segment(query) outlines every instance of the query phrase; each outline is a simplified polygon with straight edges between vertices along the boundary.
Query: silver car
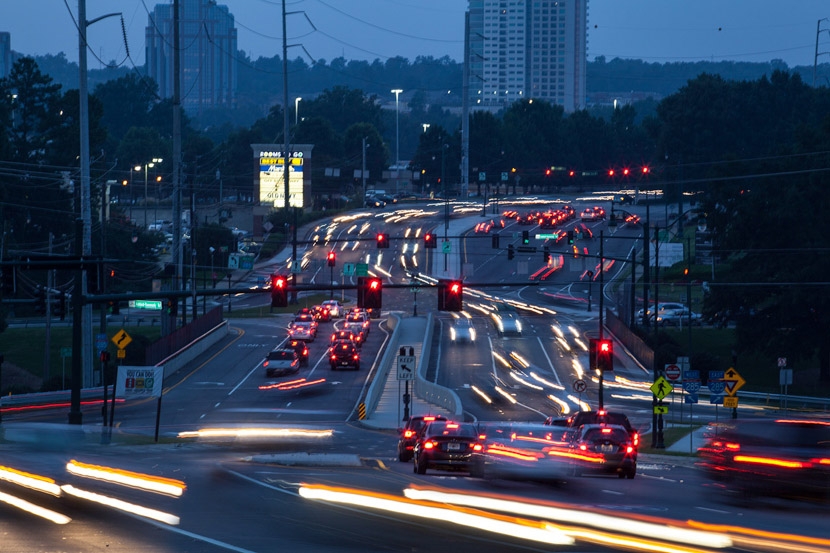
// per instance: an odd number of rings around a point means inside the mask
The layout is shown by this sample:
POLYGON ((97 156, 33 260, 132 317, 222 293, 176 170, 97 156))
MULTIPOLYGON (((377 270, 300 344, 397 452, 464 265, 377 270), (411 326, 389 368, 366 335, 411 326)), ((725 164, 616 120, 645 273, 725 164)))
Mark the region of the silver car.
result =
POLYGON ((521 336, 523 331, 522 323, 517 310, 512 306, 508 304, 499 304, 495 312, 490 313, 499 336, 512 335, 516 335, 521 336))
POLYGON ((466 343, 464 342, 474 343, 476 339, 476 330, 471 319, 465 318, 459 318, 454 321, 450 327, 450 335, 452 343, 466 343))

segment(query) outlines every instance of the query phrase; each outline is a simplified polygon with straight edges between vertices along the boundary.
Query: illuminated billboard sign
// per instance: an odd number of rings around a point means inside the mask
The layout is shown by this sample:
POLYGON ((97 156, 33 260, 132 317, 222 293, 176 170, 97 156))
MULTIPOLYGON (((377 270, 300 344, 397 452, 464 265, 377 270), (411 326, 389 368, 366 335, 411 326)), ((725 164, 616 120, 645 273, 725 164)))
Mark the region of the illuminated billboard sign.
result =
MULTIPOLYGON (((271 205, 276 208, 283 208, 285 204, 285 187, 284 183, 285 171, 285 159, 281 152, 261 152, 259 159, 259 173, 260 195, 259 199, 261 205, 271 205)), ((303 208, 304 164, 304 159, 302 150, 289 154, 289 178, 288 182, 289 206, 303 208)))

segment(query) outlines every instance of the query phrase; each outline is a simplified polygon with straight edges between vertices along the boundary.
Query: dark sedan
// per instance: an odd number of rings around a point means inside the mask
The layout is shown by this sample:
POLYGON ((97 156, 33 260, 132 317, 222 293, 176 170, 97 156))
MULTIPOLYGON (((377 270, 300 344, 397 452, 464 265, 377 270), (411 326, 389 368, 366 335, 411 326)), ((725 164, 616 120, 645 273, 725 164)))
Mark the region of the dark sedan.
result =
POLYGON ((579 427, 571 436, 572 440, 571 445, 575 474, 590 473, 616 474, 621 478, 633 479, 636 475, 637 461, 637 450, 625 426, 609 424, 586 424, 579 427))
POLYGON ((418 474, 424 474, 429 469, 470 471, 473 452, 482 450, 478 435, 477 427, 471 423, 461 423, 445 421, 435 421, 428 424, 421 433, 413 449, 414 472, 418 474))
POLYGON ((447 421, 446 417, 439 415, 422 415, 418 416, 410 416, 405 426, 399 430, 400 436, 397 449, 399 461, 404 462, 411 460, 413 456, 413 450, 419 434, 422 429, 428 424, 434 421, 447 421))

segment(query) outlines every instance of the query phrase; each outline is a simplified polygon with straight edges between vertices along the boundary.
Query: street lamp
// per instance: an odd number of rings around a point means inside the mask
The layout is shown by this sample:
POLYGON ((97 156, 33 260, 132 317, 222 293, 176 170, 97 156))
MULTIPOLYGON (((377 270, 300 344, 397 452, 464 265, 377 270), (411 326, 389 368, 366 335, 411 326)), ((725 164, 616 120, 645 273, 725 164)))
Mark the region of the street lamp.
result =
POLYGON ((396 110, 396 167, 395 165, 396 172, 396 194, 398 191, 399 180, 398 175, 400 162, 399 157, 399 95, 404 91, 401 89, 392 89, 391 92, 395 94, 396 110))
MULTIPOLYGON (((145 198, 144 205, 144 224, 145 230, 147 227, 147 216, 148 194, 148 168, 153 167, 156 163, 160 163, 164 160, 161 158, 153 158, 151 162, 148 162, 143 165, 144 173, 144 194, 145 198)), ((134 167, 136 171, 140 171, 142 168, 141 164, 134 167)))
POLYGON ((295 126, 298 125, 299 118, 298 114, 299 114, 298 110, 299 102, 303 99, 300 97, 296 97, 295 100, 295 126))

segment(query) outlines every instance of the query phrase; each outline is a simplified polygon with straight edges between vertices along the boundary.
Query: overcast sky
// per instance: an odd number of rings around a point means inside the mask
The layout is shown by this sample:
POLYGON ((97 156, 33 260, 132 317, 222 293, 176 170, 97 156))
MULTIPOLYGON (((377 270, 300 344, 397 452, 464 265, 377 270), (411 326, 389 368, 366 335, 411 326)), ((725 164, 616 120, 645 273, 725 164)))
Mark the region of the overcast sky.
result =
MULTIPOLYGON (((760 62, 782 58, 790 67, 814 64, 818 21, 830 15, 830 2, 825 0, 590 0, 588 7, 588 60, 598 56, 636 58, 651 62, 721 60, 760 62)), ((287 12, 300 12, 288 16, 288 44, 302 44, 313 59, 384 59, 398 55, 414 60, 418 55, 462 59, 465 0, 287 0, 287 12)), ((38 55, 64 53, 69 60, 77 62, 78 42, 75 24, 79 0, 0 0, 0 31, 10 31, 12 49, 23 54, 38 55)), ((236 20, 239 48, 253 57, 281 54, 281 0, 224 0, 236 20)), ((131 57, 136 66, 144 64, 144 34, 148 11, 157 3, 153 0, 86 0, 87 21, 119 10, 123 15, 131 57)), ((128 64, 119 19, 110 17, 89 27, 89 42, 94 53, 103 60, 128 64)), ((820 21, 819 62, 830 63, 830 21, 820 21)), ((289 58, 305 56, 301 48, 290 48, 289 58)), ((91 54, 89 68, 101 67, 91 54)))

